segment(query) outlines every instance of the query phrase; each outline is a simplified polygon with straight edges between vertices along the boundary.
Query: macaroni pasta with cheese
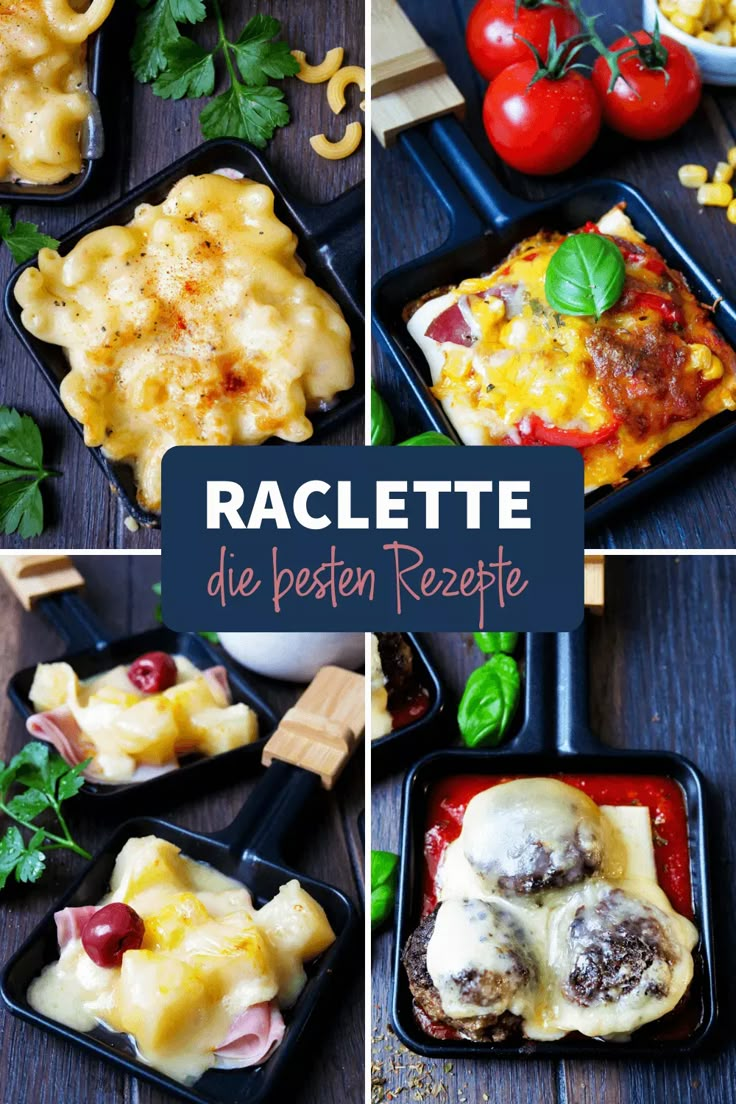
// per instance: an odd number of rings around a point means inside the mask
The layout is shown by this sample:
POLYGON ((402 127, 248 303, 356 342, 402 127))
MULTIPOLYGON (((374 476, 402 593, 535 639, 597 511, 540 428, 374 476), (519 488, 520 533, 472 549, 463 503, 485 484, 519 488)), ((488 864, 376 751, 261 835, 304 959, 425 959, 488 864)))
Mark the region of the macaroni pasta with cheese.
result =
POLYGON ((20 277, 15 291, 25 328, 39 339, 65 348, 71 369, 61 383, 61 397, 69 413, 83 424, 86 445, 102 447, 106 457, 133 465, 141 505, 156 512, 161 506, 161 458, 173 445, 258 444, 275 435, 289 442, 302 442, 314 432, 308 414, 332 406, 337 393, 353 386, 350 332, 337 303, 307 277, 296 254, 297 238, 275 215, 272 189, 259 183, 218 173, 186 177, 177 183, 160 206, 141 204, 128 226, 106 226, 87 235, 64 257, 49 249, 40 250, 37 267, 28 268, 20 277))
POLYGON ((0 0, 0 179, 46 185, 58 183, 82 169, 81 130, 92 109, 92 99, 86 87, 86 44, 89 36, 99 28, 112 10, 114 0, 93 0, 87 4, 64 0, 0 0))

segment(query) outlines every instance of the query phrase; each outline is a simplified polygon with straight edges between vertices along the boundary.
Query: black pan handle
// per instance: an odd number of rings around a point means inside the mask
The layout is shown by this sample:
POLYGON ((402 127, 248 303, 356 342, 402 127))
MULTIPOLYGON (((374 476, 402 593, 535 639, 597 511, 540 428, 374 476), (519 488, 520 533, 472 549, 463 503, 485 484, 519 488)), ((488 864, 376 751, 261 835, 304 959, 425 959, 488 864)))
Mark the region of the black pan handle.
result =
POLYGON ((523 217, 537 212, 535 205, 508 192, 496 178, 487 162, 475 147, 467 133, 454 118, 445 117, 435 120, 430 127, 430 141, 453 176, 468 196, 473 206, 496 230, 500 230, 523 217))
POLYGON ((524 702, 525 722, 520 734, 493 754, 531 754, 553 749, 555 745, 555 734, 554 715, 550 705, 553 699, 555 668, 555 658, 554 637, 548 633, 529 633, 526 638, 524 702))
POLYGON ((589 685, 586 620, 573 633, 560 633, 557 637, 557 748, 563 753, 599 753, 602 745, 590 731, 589 722, 589 685))
POLYGON ((451 231, 447 242, 452 243, 471 240, 479 237, 486 231, 487 227, 461 190, 453 176, 433 149, 428 139, 426 127, 417 127, 404 132, 400 136, 399 140, 403 148, 413 161, 434 193, 441 201, 451 223, 451 231))
POLYGON ((233 821, 223 830, 212 837, 226 844, 233 855, 240 857, 246 849, 251 849, 264 858, 283 864, 282 848, 292 830, 296 829, 306 810, 321 789, 321 780, 317 774, 275 759, 258 783, 233 821))
POLYGON ((58 594, 43 598, 37 604, 35 608, 40 610, 71 651, 84 651, 92 648, 98 650, 106 646, 110 641, 110 637, 85 602, 78 594, 71 592, 63 592, 58 594))

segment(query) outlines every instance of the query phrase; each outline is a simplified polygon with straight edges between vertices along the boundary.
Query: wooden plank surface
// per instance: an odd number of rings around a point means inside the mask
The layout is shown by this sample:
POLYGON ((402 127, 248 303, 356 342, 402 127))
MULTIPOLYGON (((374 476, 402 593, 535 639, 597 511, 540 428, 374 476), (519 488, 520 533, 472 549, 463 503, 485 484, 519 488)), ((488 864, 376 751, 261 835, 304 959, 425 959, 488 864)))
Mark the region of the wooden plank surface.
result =
MULTIPOLYGON (((677 168, 686 161, 702 163, 712 168, 736 138, 736 89, 708 90, 696 115, 678 134, 660 143, 638 144, 604 131, 594 150, 580 165, 559 177, 545 180, 524 176, 504 167, 489 146, 481 123, 481 107, 485 84, 473 70, 464 47, 463 29, 474 0, 451 0, 446 4, 428 4, 423 0, 402 0, 402 5, 426 41, 447 64, 448 71, 467 99, 466 124, 476 145, 511 192, 530 199, 551 196, 570 184, 595 176, 621 179, 639 187, 681 240, 732 296, 736 295, 736 235, 720 210, 701 210, 677 182, 677 168)), ((709 462, 666 488, 653 500, 590 534, 588 547, 650 548, 734 547, 736 543, 736 458, 722 452, 709 462)), ((387 151, 373 140, 373 279, 442 245, 450 227, 444 211, 400 146, 387 151)), ((397 421, 398 440, 427 428, 418 418, 403 380, 377 346, 374 373, 397 421)), ((641 27, 641 0, 604 1, 585 5, 590 14, 604 12, 599 24, 607 42, 619 36, 616 23, 634 29, 641 27)))
MULTIPOLYGON (((736 903, 736 761, 734 757, 733 717, 736 685, 732 648, 736 633, 736 560, 731 557, 638 557, 609 557, 606 566, 606 608, 602 617, 588 617, 591 695, 591 727, 605 743, 628 748, 670 750, 682 753, 703 770, 709 783, 713 829, 711 855, 718 957, 717 972, 722 1011, 722 1037, 715 1053, 689 1059, 668 1058, 666 1062, 620 1060, 551 1062, 534 1060, 475 1063, 454 1060, 447 1071, 443 1062, 420 1058, 403 1050, 387 1028, 391 980, 392 932, 381 933, 373 938, 373 1104, 393 1098, 406 1103, 418 1099, 410 1079, 418 1077, 425 1092, 438 1083, 447 1087, 435 1099, 448 1104, 465 1099, 468 1104, 660 1104, 667 1102, 733 1104, 736 1083, 736 1038, 733 1027, 736 948, 730 931, 736 903)), ((483 661, 471 638, 447 633, 421 636, 452 694, 457 698, 470 671, 483 661)), ((393 775, 372 788, 372 847, 397 851, 400 827, 400 775, 393 775)))
MULTIPOLYGON (((0 1006, 0 1100, 6 1104, 162 1104, 173 1098, 8 1015, 0 1006)), ((356 1104, 363 1099, 364 1073, 363 945, 356 949, 349 974, 325 1010, 310 1051, 301 1052, 288 1095, 300 1104, 356 1104)), ((358 903, 363 898, 362 849, 357 825, 364 806, 363 755, 359 753, 343 776, 334 794, 325 795, 298 841, 289 848, 289 858, 296 868, 339 887, 358 903)), ((115 637, 152 628, 155 602, 150 585, 161 577, 159 557, 78 557, 74 560, 87 580, 87 600, 97 616, 115 637)), ((82 860, 54 851, 42 881, 29 887, 8 886, 0 895, 0 961, 3 965, 80 869, 82 860)), ((0 579, 0 684, 4 685, 16 671, 37 662, 59 658, 64 647, 39 614, 26 613, 0 579)), ((185 827, 206 833, 223 827, 231 820, 254 785, 254 779, 242 778, 227 786, 177 804, 158 803, 152 812, 185 827)), ((119 814, 116 821, 69 806, 69 823, 74 836, 93 852, 126 816, 119 814)), ((0 699, 0 756, 5 762, 27 740, 23 723, 5 696, 0 699)), ((291 706, 303 687, 252 677, 255 685, 279 713, 291 706)))
MULTIPOLYGON (((160 531, 144 529, 132 534, 124 526, 125 514, 109 493, 105 478, 24 349, 16 339, 3 314, 0 318, 0 404, 11 405, 33 416, 42 429, 47 463, 64 476, 43 485, 47 525, 42 537, 29 541, 0 536, 1 547, 100 548, 111 547, 160 548, 160 531)), ((150 87, 135 83, 126 58, 132 32, 131 12, 136 5, 119 0, 108 42, 112 49, 108 61, 121 74, 112 91, 110 110, 105 112, 107 150, 105 179, 69 207, 20 206, 15 211, 16 218, 33 220, 57 238, 202 142, 198 118, 205 101, 165 101, 154 96, 150 87)), ((327 203, 364 177, 363 152, 341 162, 326 162, 310 151, 308 136, 322 131, 335 140, 344 128, 344 114, 337 120, 327 104, 324 88, 291 79, 284 84, 293 122, 276 133, 265 154, 276 172, 294 194, 314 203, 327 203)), ((230 36, 235 39, 245 23, 256 12, 273 14, 281 20, 290 46, 304 49, 310 62, 319 61, 327 47, 343 44, 347 63, 364 64, 364 0, 292 0, 287 4, 278 0, 232 0, 223 6, 230 36)), ((320 439, 325 444, 363 444, 363 419, 355 418, 320 439)), ((8 250, 0 248, 0 288, 4 286, 14 266, 8 250)), ((356 87, 348 92, 351 119, 361 97, 356 87)), ((205 43, 214 36, 210 23, 193 33, 205 43)))

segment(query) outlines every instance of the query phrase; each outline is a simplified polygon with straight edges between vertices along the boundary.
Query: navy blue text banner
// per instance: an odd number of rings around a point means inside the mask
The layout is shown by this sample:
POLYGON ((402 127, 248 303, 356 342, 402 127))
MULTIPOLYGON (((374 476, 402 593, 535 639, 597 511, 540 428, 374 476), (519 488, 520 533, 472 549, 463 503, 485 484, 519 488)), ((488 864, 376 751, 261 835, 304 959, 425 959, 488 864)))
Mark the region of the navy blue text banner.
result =
POLYGON ((163 460, 163 617, 172 629, 264 631, 473 630, 570 631, 583 617, 583 468, 581 456, 572 448, 456 447, 378 448, 281 446, 173 448, 163 460))

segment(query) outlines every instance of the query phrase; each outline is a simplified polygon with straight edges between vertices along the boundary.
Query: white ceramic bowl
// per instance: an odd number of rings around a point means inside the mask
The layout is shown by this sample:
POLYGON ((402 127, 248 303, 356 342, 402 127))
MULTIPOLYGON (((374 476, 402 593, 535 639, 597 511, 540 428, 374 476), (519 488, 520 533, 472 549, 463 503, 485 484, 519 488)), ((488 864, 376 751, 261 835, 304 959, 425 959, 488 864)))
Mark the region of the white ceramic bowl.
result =
POLYGON ((672 24, 659 8, 656 0, 643 0, 643 27, 649 31, 653 30, 657 17, 661 33, 674 39, 687 46, 695 57, 704 83, 723 86, 736 86, 736 47, 716 45, 701 40, 682 31, 672 24))
POLYGON ((310 633, 290 633, 220 632, 218 636, 224 649, 243 666, 265 676, 297 682, 309 682, 324 665, 333 665, 354 669, 363 665, 365 652, 365 635, 361 633, 318 632, 310 633))

